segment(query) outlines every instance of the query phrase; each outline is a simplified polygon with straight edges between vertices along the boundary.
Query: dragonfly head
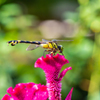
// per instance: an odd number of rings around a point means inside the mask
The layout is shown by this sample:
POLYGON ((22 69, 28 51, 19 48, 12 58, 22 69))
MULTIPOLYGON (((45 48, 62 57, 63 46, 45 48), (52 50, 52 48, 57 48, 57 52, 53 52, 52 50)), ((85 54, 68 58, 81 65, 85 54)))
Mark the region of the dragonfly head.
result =
POLYGON ((60 45, 58 47, 60 53, 62 53, 63 49, 63 47, 64 46, 60 45))

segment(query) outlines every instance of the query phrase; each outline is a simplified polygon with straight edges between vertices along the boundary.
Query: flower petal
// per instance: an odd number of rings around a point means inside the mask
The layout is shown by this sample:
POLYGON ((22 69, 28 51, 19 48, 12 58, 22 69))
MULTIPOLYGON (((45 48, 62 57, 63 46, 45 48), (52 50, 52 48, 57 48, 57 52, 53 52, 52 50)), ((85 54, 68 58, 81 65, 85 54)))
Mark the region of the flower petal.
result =
POLYGON ((67 67, 69 68, 64 69, 60 74, 59 80, 63 80, 61 79, 65 76, 66 72, 72 69, 72 67, 67 67))
POLYGON ((72 92, 73 92, 73 88, 72 88, 67 96, 65 100, 71 100, 72 92))

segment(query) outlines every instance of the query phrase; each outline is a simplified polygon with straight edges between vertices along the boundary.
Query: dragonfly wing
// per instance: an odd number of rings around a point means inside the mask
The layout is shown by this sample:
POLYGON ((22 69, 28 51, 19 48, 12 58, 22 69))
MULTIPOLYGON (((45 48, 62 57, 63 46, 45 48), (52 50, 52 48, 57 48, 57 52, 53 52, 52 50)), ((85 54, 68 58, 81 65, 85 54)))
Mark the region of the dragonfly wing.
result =
POLYGON ((28 51, 33 50, 39 47, 39 45, 30 44, 27 48, 26 50, 28 51))
POLYGON ((57 44, 59 44, 59 42, 63 42, 65 41, 69 42, 74 40, 54 40, 56 39, 53 40, 51 41, 57 44))
POLYGON ((50 42, 48 40, 42 39, 42 42, 50 42))
POLYGON ((43 39, 42 40, 42 44, 47 44, 45 43, 51 42, 51 41, 43 39))
POLYGON ((50 42, 51 42, 51 41, 43 39, 42 40, 43 43, 50 42))
POLYGON ((65 41, 74 41, 72 40, 54 40, 56 39, 52 40, 52 42, 56 42, 65 41))

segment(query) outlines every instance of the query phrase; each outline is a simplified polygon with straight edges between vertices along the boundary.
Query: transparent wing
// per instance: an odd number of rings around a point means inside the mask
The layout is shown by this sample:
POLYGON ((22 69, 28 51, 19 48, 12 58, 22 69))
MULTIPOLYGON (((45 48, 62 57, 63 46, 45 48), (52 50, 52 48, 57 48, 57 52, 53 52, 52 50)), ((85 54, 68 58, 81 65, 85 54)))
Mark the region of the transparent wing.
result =
POLYGON ((42 42, 51 42, 48 40, 42 39, 42 42))
POLYGON ((41 45, 30 44, 27 48, 26 50, 28 51, 33 50, 39 47, 41 45))
POLYGON ((52 42, 48 40, 42 39, 42 44, 46 44, 48 42, 52 42))
MULTIPOLYGON (((56 42, 63 41, 74 41, 72 40, 59 40, 53 39, 52 42, 56 42)), ((43 39, 42 38, 42 42, 51 42, 51 41, 43 39)))
POLYGON ((57 44, 59 44, 59 42, 68 41, 66 42, 74 41, 72 40, 56 40, 54 39, 51 41, 57 44))
POLYGON ((66 41, 74 41, 72 40, 55 40, 55 39, 51 41, 55 42, 66 41))

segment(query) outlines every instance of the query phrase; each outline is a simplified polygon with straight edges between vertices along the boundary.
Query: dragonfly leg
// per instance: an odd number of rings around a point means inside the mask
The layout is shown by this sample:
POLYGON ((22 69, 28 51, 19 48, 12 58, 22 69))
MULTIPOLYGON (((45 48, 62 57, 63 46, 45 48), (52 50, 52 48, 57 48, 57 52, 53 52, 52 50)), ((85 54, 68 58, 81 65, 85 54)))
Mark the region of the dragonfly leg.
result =
POLYGON ((55 55, 55 52, 53 52, 53 55, 55 55))
POLYGON ((44 57, 46 51, 47 53, 48 51, 48 55, 49 54, 48 50, 44 50, 43 55, 44 57))
POLYGON ((47 54, 52 54, 54 52, 50 52, 53 50, 44 50, 43 55, 44 56, 46 51, 47 52, 49 53, 47 54))

